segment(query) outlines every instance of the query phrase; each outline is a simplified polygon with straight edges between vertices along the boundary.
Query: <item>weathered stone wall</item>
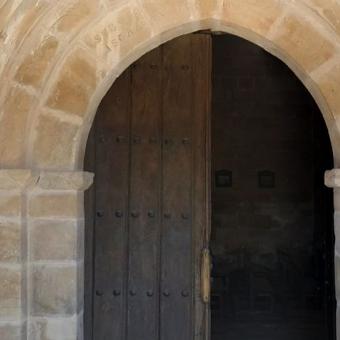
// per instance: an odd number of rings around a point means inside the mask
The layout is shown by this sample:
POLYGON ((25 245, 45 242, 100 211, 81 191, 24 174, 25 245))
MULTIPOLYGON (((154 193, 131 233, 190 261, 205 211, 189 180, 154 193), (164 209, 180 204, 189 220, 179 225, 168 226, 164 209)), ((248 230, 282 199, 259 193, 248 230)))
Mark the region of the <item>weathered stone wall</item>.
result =
POLYGON ((83 200, 83 192, 92 182, 92 174, 77 172, 33 172, 29 170, 0 170, 0 307, 0 339, 8 340, 15 339, 76 339, 83 309, 83 241, 84 235, 83 200))
POLYGON ((288 64, 310 90, 323 112, 332 141, 336 166, 340 164, 340 137, 339 128, 340 106, 340 36, 340 2, 336 0, 66 0, 0 0, 0 166, 2 170, 0 178, 0 241, 7 249, 1 252, 0 307, 0 339, 10 339, 81 339, 81 297, 75 297, 75 291, 80 292, 82 259, 81 251, 63 249, 74 242, 72 233, 77 233, 77 240, 82 248, 81 224, 82 214, 82 185, 76 186, 65 171, 81 170, 88 132, 98 104, 116 77, 130 64, 148 50, 176 36, 202 29, 212 29, 230 32, 244 37, 262 46, 288 64), (54 171, 57 175, 45 175, 40 177, 43 170, 54 171), (44 176, 49 178, 47 187, 39 183, 44 176), (44 237, 53 244, 46 247, 44 237), (58 284, 67 280, 68 285, 58 284), (70 333, 62 335, 62 331, 70 333))

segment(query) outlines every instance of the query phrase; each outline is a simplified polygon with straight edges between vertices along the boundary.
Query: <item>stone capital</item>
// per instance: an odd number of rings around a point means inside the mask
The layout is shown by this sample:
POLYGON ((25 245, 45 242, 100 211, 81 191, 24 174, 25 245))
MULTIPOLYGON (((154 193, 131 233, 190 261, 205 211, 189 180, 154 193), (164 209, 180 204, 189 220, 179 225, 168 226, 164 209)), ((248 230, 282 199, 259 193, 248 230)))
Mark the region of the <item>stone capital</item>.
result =
POLYGON ((330 188, 340 188, 340 169, 331 169, 333 170, 326 171, 325 174, 325 185, 330 188))
POLYGON ((94 174, 88 172, 66 171, 59 172, 51 171, 43 171, 39 173, 37 181, 34 189, 46 190, 77 191, 85 191, 90 187, 93 182, 94 174))

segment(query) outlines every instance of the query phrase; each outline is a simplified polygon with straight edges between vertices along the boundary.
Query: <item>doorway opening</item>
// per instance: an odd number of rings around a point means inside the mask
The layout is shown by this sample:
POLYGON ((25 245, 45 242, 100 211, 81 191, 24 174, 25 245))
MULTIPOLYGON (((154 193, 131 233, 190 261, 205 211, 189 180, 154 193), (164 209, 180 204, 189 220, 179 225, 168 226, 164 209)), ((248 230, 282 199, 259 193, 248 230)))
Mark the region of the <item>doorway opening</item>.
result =
POLYGON ((213 37, 212 148, 212 224, 211 251, 213 259, 212 280, 212 340, 225 340, 257 339, 266 340, 335 339, 335 309, 333 269, 334 245, 332 192, 324 186, 323 177, 326 170, 332 168, 332 152, 327 130, 321 114, 312 97, 293 73, 286 65, 257 46, 237 37, 223 35, 213 37))
POLYGON ((150 52, 128 68, 116 81, 100 105, 87 144, 85 170, 96 173, 94 185, 86 194, 85 273, 85 309, 84 324, 86 340, 189 340, 243 340, 248 339, 335 340, 335 330, 333 198, 331 190, 324 188, 323 179, 325 170, 333 168, 331 147, 326 127, 319 110, 312 97, 288 67, 256 45, 231 35, 206 32, 198 32, 171 41, 150 52), (202 258, 210 248, 212 264, 211 272, 207 271, 202 258), (208 281, 211 285, 210 299, 203 299, 208 281))

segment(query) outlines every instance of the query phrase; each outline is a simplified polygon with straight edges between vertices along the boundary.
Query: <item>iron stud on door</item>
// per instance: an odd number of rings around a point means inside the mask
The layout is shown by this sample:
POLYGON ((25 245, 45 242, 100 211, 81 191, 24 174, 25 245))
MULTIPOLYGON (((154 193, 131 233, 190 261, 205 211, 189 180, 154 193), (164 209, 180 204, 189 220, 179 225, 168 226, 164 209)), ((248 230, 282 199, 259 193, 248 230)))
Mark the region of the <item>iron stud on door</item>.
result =
POLYGON ((141 144, 142 142, 142 138, 139 136, 135 136, 133 139, 133 143, 136 144, 141 144))
POLYGON ((115 216, 118 218, 122 218, 124 214, 123 213, 122 211, 118 210, 115 212, 115 216))
POLYGON ((121 295, 121 291, 119 290, 114 290, 113 292, 113 296, 116 297, 120 296, 121 295))
POLYGON ((154 211, 150 210, 148 213, 148 217, 150 218, 154 218, 156 214, 155 213, 154 211))
POLYGON ((140 215, 140 213, 136 211, 132 211, 134 212, 131 212, 131 216, 134 218, 138 218, 140 215))
POLYGON ((182 297, 188 297, 189 296, 189 292, 187 290, 183 290, 181 293, 182 297))
POLYGON ((153 297, 154 293, 152 290, 148 290, 150 291, 147 291, 146 295, 149 297, 153 297))
POLYGON ((96 217, 101 217, 99 218, 104 217, 104 212, 102 211, 97 211, 96 215, 98 216, 96 217))
POLYGON ((126 139, 124 136, 118 136, 116 139, 116 141, 118 144, 123 143, 127 140, 126 139))

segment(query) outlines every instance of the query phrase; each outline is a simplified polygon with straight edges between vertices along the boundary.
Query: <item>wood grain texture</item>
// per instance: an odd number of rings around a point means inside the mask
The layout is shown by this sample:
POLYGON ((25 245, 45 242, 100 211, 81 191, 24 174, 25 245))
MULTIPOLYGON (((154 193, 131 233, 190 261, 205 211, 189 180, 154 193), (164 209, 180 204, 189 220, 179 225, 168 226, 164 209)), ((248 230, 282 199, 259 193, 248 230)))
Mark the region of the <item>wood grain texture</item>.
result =
MULTIPOLYGON (((87 287, 92 290, 92 295, 87 297, 86 320, 93 325, 93 331, 88 330, 87 340, 105 339, 110 340, 170 340, 206 339, 207 309, 201 298, 200 270, 201 252, 207 242, 209 191, 207 184, 209 173, 207 165, 207 153, 209 149, 208 117, 210 108, 211 50, 210 35, 193 34, 176 39, 150 52, 135 63, 117 80, 102 102, 95 121, 87 153, 87 159, 96 173, 92 207, 95 207, 93 232, 89 228, 87 257, 94 257, 93 267, 87 270, 87 287), (92 312, 88 311, 93 300, 92 312)), ((92 267, 89 259, 86 266, 92 267)), ((87 220, 92 219, 89 212, 87 220)))

